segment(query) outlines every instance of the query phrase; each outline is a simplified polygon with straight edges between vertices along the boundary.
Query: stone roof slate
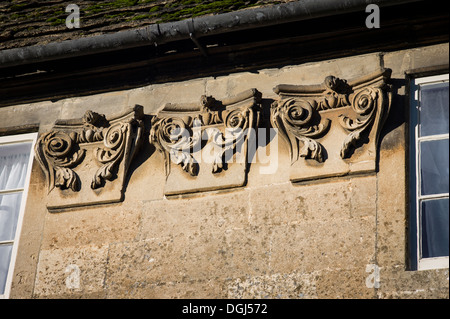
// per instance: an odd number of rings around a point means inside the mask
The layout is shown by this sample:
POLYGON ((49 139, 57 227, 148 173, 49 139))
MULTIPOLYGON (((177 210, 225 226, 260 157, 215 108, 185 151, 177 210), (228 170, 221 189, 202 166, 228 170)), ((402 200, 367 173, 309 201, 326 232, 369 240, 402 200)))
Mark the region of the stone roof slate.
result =
POLYGON ((11 1, 0 1, 0 50, 61 41, 102 34, 116 32, 127 29, 136 28, 151 24, 182 20, 193 17, 223 13, 261 6, 290 2, 291 0, 221 0, 215 1, 185 0, 178 1, 168 0, 119 0, 99 1, 77 0, 13 0, 11 1), (80 28, 67 28, 65 22, 68 15, 65 10, 69 4, 76 4, 80 9, 80 28))

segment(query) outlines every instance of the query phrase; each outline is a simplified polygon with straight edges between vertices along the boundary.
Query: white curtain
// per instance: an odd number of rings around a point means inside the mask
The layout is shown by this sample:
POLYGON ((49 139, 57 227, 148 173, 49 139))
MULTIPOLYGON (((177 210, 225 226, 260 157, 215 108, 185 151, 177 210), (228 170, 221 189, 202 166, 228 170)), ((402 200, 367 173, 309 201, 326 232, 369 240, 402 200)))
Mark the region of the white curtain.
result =
MULTIPOLYGON (((5 190, 20 189, 24 187, 29 157, 29 148, 15 148, 16 151, 20 151, 20 153, 10 152, 12 151, 4 146, 0 148, 0 190, 5 190)), ((20 208, 22 194, 22 190, 17 192, 0 194, 0 241, 13 240, 14 238, 18 215, 20 208)))
POLYGON ((12 189, 23 188, 26 176, 29 156, 29 149, 28 151, 22 147, 16 149, 22 153, 11 154, 11 150, 7 150, 5 154, 1 154, 4 147, 0 147, 0 190, 7 190, 12 189))
MULTIPOLYGON (((0 246, 0 295, 4 293, 6 280, 10 262, 12 248, 12 244, 7 241, 13 241, 15 236, 23 191, 19 190, 11 193, 0 193, 0 242, 4 242, 0 246)), ((0 146, 0 191, 19 189, 24 187, 26 177, 29 158, 29 154, 31 145, 28 143, 13 145, 6 145, 0 146)))

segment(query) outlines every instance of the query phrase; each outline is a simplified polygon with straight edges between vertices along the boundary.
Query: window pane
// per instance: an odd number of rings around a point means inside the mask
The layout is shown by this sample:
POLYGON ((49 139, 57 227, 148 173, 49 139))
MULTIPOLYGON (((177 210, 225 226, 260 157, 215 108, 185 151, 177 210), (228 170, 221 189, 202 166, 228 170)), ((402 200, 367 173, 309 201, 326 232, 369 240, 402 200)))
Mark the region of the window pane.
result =
POLYGON ((10 189, 23 188, 24 186, 26 175, 29 156, 31 149, 31 143, 19 143, 17 144, 0 145, 0 190, 6 190, 10 189))
POLYGON ((439 134, 449 133, 449 82, 437 84, 421 86, 420 109, 420 135, 425 136, 439 134))
POLYGON ((0 294, 4 294, 6 281, 7 276, 10 263, 12 249, 12 245, 0 245, 0 294))
POLYGON ((5 241, 14 239, 17 226, 17 222, 20 209, 20 205, 22 196, 22 192, 17 193, 6 194, 0 195, 0 241, 5 241))
POLYGON ((421 189, 421 194, 425 195, 445 193, 449 192, 449 139, 443 139, 445 140, 425 141, 420 143, 420 157, 421 189))
POLYGON ((446 256, 450 255, 449 254, 449 198, 444 199, 428 200, 422 202, 422 214, 421 218, 422 228, 422 257, 424 258, 446 256))

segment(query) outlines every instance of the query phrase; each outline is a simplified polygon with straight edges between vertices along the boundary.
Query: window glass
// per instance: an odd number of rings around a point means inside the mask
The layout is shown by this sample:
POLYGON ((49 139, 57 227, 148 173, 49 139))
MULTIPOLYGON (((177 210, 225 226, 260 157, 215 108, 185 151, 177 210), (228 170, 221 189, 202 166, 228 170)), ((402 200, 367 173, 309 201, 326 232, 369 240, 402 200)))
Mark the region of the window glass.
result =
POLYGON ((0 245, 0 295, 4 294, 7 276, 10 263, 12 248, 12 244, 9 244, 5 245, 0 245))
POLYGON ((421 195, 427 195, 445 193, 449 192, 449 139, 444 139, 442 140, 424 141, 420 143, 420 163, 421 185, 421 195))
POLYGON ((410 206, 412 210, 410 214, 410 228, 411 269, 423 270, 428 269, 448 268, 449 244, 449 122, 449 76, 447 74, 414 79, 411 88, 410 158, 411 162, 410 169, 410 206))
POLYGON ((422 216, 421 220, 422 236, 422 258, 449 256, 449 198, 444 199, 430 200, 426 200, 422 202, 422 216))
POLYGON ((449 131, 449 84, 448 83, 431 84, 422 86, 420 90, 421 93, 420 98, 420 136, 425 136, 448 133, 449 131))

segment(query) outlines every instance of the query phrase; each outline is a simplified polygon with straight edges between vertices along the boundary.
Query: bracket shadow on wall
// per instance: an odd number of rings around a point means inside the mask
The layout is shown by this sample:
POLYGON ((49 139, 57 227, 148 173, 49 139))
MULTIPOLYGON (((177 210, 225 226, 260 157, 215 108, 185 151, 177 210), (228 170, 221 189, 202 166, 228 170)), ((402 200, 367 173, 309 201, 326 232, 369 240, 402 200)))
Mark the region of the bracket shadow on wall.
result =
MULTIPOLYGON (((378 137, 389 112, 392 98, 391 86, 387 83, 392 70, 384 69, 355 80, 347 81, 329 75, 321 85, 277 85, 274 90, 279 96, 272 104, 270 111, 270 122, 289 146, 291 162, 290 178, 292 182, 333 176, 376 171, 378 137)), ((185 104, 166 104, 151 118, 149 140, 164 156, 166 179, 164 194, 173 195, 243 186, 247 181, 249 144, 256 145, 256 128, 260 125, 261 103, 262 94, 254 88, 220 101, 210 96, 201 96, 199 103, 185 104)), ((36 145, 36 156, 46 176, 48 185, 48 209, 52 211, 80 206, 118 202, 123 200, 123 188, 128 169, 143 140, 144 122, 143 106, 137 106, 122 113, 109 118, 88 110, 82 119, 57 121, 51 131, 40 136, 36 145)))

